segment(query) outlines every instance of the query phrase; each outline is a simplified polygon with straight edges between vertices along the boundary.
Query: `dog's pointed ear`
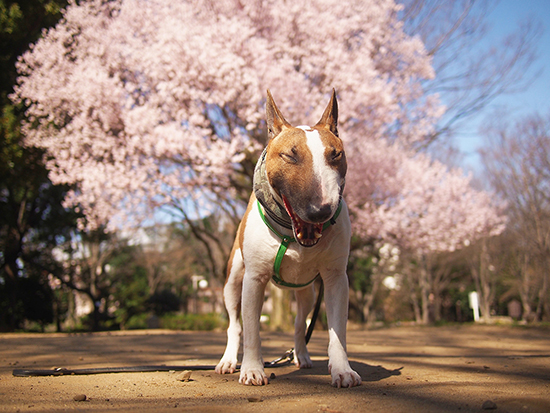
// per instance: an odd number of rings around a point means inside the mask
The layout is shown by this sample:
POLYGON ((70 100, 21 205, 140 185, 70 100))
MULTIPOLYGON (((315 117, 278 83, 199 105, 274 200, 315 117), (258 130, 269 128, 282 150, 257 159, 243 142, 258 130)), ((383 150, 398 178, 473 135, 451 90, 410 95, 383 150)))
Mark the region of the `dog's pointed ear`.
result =
POLYGON ((330 101, 325 110, 320 120, 316 126, 324 128, 329 130, 336 136, 338 136, 337 121, 338 123, 338 106, 335 88, 333 91, 330 101))
POLYGON ((268 139, 270 140, 277 136, 281 131, 287 128, 290 128, 291 126, 285 119, 277 107, 269 90, 267 90, 266 113, 267 127, 268 135, 268 139))

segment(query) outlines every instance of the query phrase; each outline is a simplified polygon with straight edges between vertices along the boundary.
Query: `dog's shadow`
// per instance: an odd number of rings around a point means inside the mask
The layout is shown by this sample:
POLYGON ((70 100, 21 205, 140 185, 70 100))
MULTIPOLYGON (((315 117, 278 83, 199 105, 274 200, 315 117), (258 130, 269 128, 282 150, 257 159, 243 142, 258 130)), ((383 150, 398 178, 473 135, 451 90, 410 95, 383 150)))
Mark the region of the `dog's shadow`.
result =
MULTIPOLYGON (((374 382, 383 380, 393 376, 400 376, 401 374, 402 367, 393 370, 389 370, 380 365, 376 366, 367 364, 362 362, 350 361, 350 365, 361 377, 363 383, 368 382, 374 382)), ((328 375, 327 362, 323 362, 318 360, 314 361, 311 369, 297 369, 288 373, 283 375, 289 378, 293 376, 300 376, 304 378, 319 375, 328 375)))
POLYGON ((402 367, 393 370, 389 370, 380 365, 376 366, 370 365, 362 362, 350 361, 350 365, 361 377, 363 382, 371 382, 380 381, 388 378, 392 376, 400 376, 401 374, 402 367))

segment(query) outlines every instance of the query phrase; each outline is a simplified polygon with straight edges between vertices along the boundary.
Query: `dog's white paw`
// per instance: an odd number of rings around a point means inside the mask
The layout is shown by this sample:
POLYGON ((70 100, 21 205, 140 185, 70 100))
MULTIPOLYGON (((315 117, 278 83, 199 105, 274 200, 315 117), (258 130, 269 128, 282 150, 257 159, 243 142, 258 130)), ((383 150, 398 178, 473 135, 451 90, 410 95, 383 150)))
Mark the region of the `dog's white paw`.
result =
POLYGON ((312 366, 312 362, 310 357, 307 351, 306 352, 301 354, 295 353, 294 358, 294 364, 301 369, 311 368, 312 366))
POLYGON ((237 359, 228 359, 222 358, 218 364, 215 369, 216 373, 221 374, 230 374, 235 372, 237 363, 237 359))
POLYGON ((253 385, 258 386, 265 385, 269 384, 269 380, 265 373, 263 366, 254 368, 248 368, 241 366, 241 370, 240 374, 239 383, 246 385, 253 385))
POLYGON ((350 368, 343 370, 332 368, 330 372, 332 379, 332 387, 343 388, 353 387, 361 385, 362 380, 359 374, 350 368))

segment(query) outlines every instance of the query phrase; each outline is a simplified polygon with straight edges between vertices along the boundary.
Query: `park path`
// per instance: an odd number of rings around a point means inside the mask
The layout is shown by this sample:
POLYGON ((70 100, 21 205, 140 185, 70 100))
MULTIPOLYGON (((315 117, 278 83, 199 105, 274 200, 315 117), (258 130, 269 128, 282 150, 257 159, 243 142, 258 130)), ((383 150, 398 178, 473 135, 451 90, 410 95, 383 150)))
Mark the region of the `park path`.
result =
MULTIPOLYGON (((313 369, 301 370, 288 366, 269 370, 273 375, 270 385, 263 387, 248 387, 238 384, 238 374, 220 376, 211 371, 192 372, 190 381, 179 381, 179 372, 125 373, 79 376, 41 377, 13 377, 13 369, 88 368, 149 365, 214 365, 224 350, 225 332, 179 332, 160 330, 83 334, 0 334, 0 412, 72 411, 141 412, 149 411, 238 412, 272 411, 277 412, 491 412, 550 412, 550 329, 502 326, 465 325, 461 326, 429 327, 408 326, 368 330, 353 330, 348 332, 348 350, 352 366, 364 378, 361 387, 349 389, 332 389, 327 369, 327 331, 316 330, 309 346, 314 364, 313 369), (86 401, 74 401, 77 395, 86 395, 86 401)), ((292 346, 292 334, 262 332, 262 344, 265 360, 272 360, 292 346)))

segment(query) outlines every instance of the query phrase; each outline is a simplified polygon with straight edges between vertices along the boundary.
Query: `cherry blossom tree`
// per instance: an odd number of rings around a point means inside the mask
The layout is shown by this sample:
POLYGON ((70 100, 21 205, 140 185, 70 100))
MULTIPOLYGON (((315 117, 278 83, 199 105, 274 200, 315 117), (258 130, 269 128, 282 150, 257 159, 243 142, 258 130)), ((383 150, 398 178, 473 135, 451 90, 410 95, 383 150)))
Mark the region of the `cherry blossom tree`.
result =
POLYGON ((111 230, 125 224, 139 224, 161 208, 191 222, 191 208, 199 203, 203 217, 215 207, 227 212, 236 211, 234 199, 244 198, 250 190, 253 165, 266 141, 264 115, 265 89, 270 88, 287 120, 304 123, 317 120, 333 87, 337 89, 340 106, 339 130, 347 148, 349 166, 346 192, 357 235, 362 238, 389 238, 418 252, 448 250, 482 234, 499 232, 503 223, 487 194, 471 189, 470 179, 412 150, 432 140, 436 122, 445 111, 436 94, 426 94, 421 83, 435 76, 429 56, 419 38, 406 35, 397 16, 401 7, 390 0, 299 0, 287 2, 245 0, 174 2, 158 0, 72 1, 61 22, 21 57, 18 66, 20 76, 13 99, 27 104, 26 144, 45 149, 52 182, 70 184, 74 188, 65 201, 67 206, 79 206, 87 219, 81 224, 89 229, 105 226, 111 230))
POLYGON ((459 169, 451 169, 421 153, 411 154, 399 148, 376 143, 375 148, 367 149, 373 156, 373 162, 369 162, 369 169, 365 175, 367 179, 347 189, 355 217, 355 231, 365 237, 381 237, 387 240, 392 240, 403 248, 416 250, 421 253, 444 251, 452 251, 464 244, 483 236, 498 235, 504 228, 504 218, 499 211, 498 205, 493 202, 489 193, 473 189, 471 184, 472 174, 467 176, 459 169))
MULTIPOLYGON (((382 239, 400 248, 416 265, 408 265, 405 274, 418 292, 412 294, 413 305, 417 310, 417 322, 429 323, 429 295, 434 291, 434 280, 430 271, 430 263, 434 255, 461 248, 482 237, 488 237, 500 234, 504 229, 506 221, 503 211, 504 205, 493 200, 489 193, 473 189, 471 184, 472 176, 467 176, 459 169, 451 169, 421 153, 413 153, 393 144, 376 142, 352 149, 354 155, 347 163, 362 162, 361 152, 370 157, 368 164, 362 164, 363 180, 347 186, 346 190, 354 220, 355 234, 363 239, 382 239)), ((372 278, 372 290, 376 291, 384 278, 383 274, 372 278)))
POLYGON ((231 186, 231 177, 248 151, 256 153, 265 143, 263 115, 264 89, 270 87, 279 98, 281 108, 289 119, 308 121, 316 117, 332 87, 337 88, 342 106, 340 124, 346 140, 374 141, 385 136, 406 143, 423 139, 440 110, 436 97, 424 97, 417 79, 433 76, 429 58, 425 54, 421 42, 404 34, 395 16, 399 7, 390 1, 365 3, 360 1, 345 3, 334 1, 296 2, 282 6, 277 3, 200 1, 191 3, 135 0, 104 2, 94 0, 69 6, 62 22, 23 56, 19 64, 20 79, 15 96, 28 104, 27 143, 47 149, 52 180, 77 185, 66 203, 81 205, 90 228, 102 224, 117 225, 119 219, 142 207, 176 204, 189 197, 225 194, 231 186))

